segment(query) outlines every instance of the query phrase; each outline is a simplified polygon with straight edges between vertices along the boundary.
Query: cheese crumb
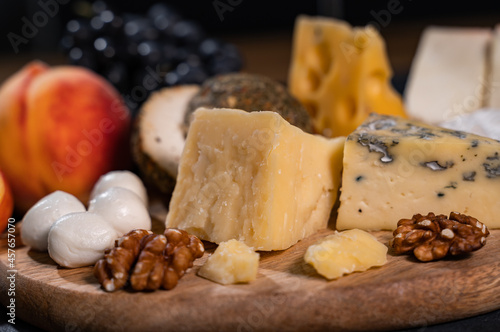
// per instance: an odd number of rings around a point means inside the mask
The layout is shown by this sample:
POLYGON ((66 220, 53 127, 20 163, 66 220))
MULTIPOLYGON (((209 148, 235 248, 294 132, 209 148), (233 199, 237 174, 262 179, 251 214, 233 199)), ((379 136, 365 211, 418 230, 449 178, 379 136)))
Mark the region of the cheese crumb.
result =
POLYGON ((201 268, 198 273, 201 276, 210 280, 224 285, 240 283, 246 283, 256 279, 259 260, 259 254, 243 243, 233 239, 221 243, 212 255, 208 259, 206 263, 201 268))
POLYGON ((348 273, 365 271, 372 267, 384 265, 387 261, 387 247, 381 243, 372 235, 367 232, 357 229, 353 229, 342 232, 336 232, 308 248, 304 257, 305 261, 313 266, 319 274, 330 280, 338 278, 348 273))

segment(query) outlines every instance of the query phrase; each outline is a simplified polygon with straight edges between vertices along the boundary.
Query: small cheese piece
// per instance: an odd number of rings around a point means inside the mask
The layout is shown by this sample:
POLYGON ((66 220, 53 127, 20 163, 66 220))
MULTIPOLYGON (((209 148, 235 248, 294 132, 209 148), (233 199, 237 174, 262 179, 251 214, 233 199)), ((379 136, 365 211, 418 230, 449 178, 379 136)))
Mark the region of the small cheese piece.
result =
POLYGON ((179 176, 172 197, 165 227, 182 229, 202 239, 217 243, 235 238, 258 250, 280 250, 285 249, 318 230, 326 227, 332 207, 335 202, 340 181, 343 147, 345 138, 327 139, 321 136, 308 134, 287 122, 276 112, 256 112, 248 113, 240 110, 199 108, 195 113, 187 137, 179 168, 179 176))
POLYGON ((364 231, 357 229, 353 229, 328 236, 317 243, 308 247, 304 257, 305 261, 313 266, 319 274, 330 280, 338 278, 348 273, 365 271, 372 267, 384 265, 387 261, 387 254, 388 248, 377 240, 373 235, 364 231))
POLYGON ((324 17, 299 16, 295 26, 292 55, 288 84, 291 93, 305 105, 313 118, 313 124, 317 132, 329 137, 347 135, 363 122, 371 112, 394 115, 405 116, 402 100, 389 83, 392 74, 386 53, 385 44, 377 30, 371 26, 353 28, 346 22, 324 17))
POLYGON ((486 75, 487 71, 487 52, 492 34, 490 28, 471 28, 429 27, 424 31, 412 64, 405 93, 405 102, 408 115, 412 118, 432 124, 437 124, 458 115, 475 111, 484 105, 485 90, 488 85, 486 75))
POLYGON ((201 268, 198 273, 201 276, 210 280, 224 285, 240 283, 247 283, 256 279, 257 275, 259 260, 259 254, 253 251, 254 250, 243 243, 233 239, 226 242, 222 242, 211 256, 207 260, 207 261, 201 268))
POLYGON ((473 216, 491 228, 500 228, 500 142, 495 140, 462 132, 432 126, 413 121, 409 121, 394 117, 373 114, 354 132, 347 138, 344 154, 344 167, 340 200, 337 222, 337 229, 394 230, 399 220, 417 213, 425 215, 430 212, 446 215, 453 211, 473 216))

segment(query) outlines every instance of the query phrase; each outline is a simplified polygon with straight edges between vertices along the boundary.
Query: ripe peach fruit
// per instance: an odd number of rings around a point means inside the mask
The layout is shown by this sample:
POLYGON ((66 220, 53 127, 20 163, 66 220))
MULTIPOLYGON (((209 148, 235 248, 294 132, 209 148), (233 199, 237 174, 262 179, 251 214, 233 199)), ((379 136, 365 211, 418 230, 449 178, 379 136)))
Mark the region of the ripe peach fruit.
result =
POLYGON ((12 214, 13 210, 13 200, 10 188, 3 174, 0 171, 0 233, 2 233, 6 228, 8 221, 12 214))
POLYGON ((24 212, 40 199, 56 190, 66 191, 86 203, 93 185, 100 176, 112 170, 127 168, 130 160, 128 145, 131 118, 128 110, 116 90, 105 80, 89 70, 80 67, 68 66, 49 67, 41 62, 31 62, 4 82, 0 89, 0 165, 11 185, 16 206, 20 212, 24 212))

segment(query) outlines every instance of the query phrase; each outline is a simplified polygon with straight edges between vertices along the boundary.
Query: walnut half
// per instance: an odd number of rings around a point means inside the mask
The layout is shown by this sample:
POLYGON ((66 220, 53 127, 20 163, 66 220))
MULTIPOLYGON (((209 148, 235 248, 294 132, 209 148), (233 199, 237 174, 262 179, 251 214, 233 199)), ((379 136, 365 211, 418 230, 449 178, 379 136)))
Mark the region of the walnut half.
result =
POLYGON ((486 226, 475 218, 451 211, 449 219, 444 215, 436 215, 431 212, 424 216, 420 214, 416 214, 410 219, 401 219, 398 223, 398 227, 393 233, 394 238, 390 241, 389 246, 393 248, 396 254, 401 254, 413 252, 417 259, 421 261, 429 261, 441 259, 447 255, 459 255, 477 250, 484 246, 489 232, 486 226))
POLYGON ((171 289, 175 287, 178 281, 193 264, 194 260, 203 256, 204 252, 204 245, 197 237, 182 230, 174 229, 166 229, 164 235, 159 235, 143 230, 134 230, 115 241, 115 247, 105 252, 104 258, 98 261, 94 267, 94 275, 106 291, 111 292, 124 287, 128 282, 133 290, 142 291, 142 290, 171 289))

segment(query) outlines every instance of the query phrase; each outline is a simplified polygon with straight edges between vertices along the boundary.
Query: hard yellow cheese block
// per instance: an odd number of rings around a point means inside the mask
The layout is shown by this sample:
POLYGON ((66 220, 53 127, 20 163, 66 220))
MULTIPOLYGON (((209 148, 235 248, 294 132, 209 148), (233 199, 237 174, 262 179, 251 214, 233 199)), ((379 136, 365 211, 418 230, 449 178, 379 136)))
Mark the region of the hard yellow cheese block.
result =
POLYGON ((389 82, 392 75, 385 49, 385 43, 375 28, 370 26, 353 28, 346 22, 328 18, 299 16, 295 26, 291 64, 288 83, 290 92, 305 105, 313 117, 313 123, 317 132, 329 137, 347 135, 363 122, 371 112, 395 115, 406 116, 401 98, 392 87, 389 82))
POLYGON ((177 183, 173 193, 165 226, 183 229, 205 240, 218 243, 232 239, 237 239, 258 250, 284 250, 319 229, 326 227, 332 207, 336 199, 341 176, 342 156, 345 138, 330 139, 305 133, 287 122, 278 114, 273 112, 256 112, 248 113, 240 110, 222 109, 200 109, 196 111, 186 139, 186 144, 181 158, 177 183))
POLYGON ((259 259, 259 254, 253 251, 254 250, 243 243, 233 239, 226 242, 222 242, 211 256, 207 260, 207 261, 201 268, 198 273, 201 276, 215 282, 225 285, 230 284, 251 282, 256 279, 257 275, 259 259))
POLYGON ((388 248, 377 240, 374 236, 364 231, 357 229, 353 229, 328 236, 317 243, 309 247, 306 252, 304 257, 305 261, 313 266, 319 274, 328 279, 335 279, 349 273, 365 271, 372 267, 384 265, 387 261, 387 254, 388 248))
POLYGON ((373 114, 354 132, 347 138, 344 153, 344 168, 337 222, 337 229, 392 230, 397 227, 397 222, 403 218, 409 218, 416 213, 425 214, 431 212, 448 215, 452 210, 475 217, 492 229, 500 227, 500 151, 500 142, 495 140, 459 131, 449 130, 395 117, 373 114))

